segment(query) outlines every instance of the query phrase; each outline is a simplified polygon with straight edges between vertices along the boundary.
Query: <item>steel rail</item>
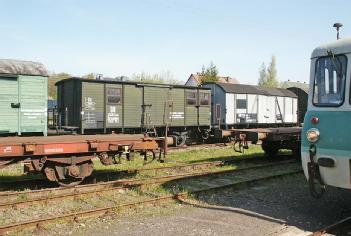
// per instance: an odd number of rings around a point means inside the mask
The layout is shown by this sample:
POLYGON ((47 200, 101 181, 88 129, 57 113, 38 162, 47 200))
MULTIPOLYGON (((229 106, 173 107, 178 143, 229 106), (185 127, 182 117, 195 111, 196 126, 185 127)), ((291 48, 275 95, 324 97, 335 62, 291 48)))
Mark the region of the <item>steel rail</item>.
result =
MULTIPOLYGON (((150 168, 145 168, 131 169, 123 170, 116 172, 107 172, 103 171, 98 173, 95 173, 95 177, 111 177, 108 175, 119 175, 136 174, 149 171, 160 171, 170 169, 179 169, 193 167, 193 168, 198 167, 205 166, 203 167, 216 166, 220 166, 225 164, 227 162, 223 161, 215 161, 211 162, 205 162, 189 164, 179 165, 150 168)), ((23 184, 29 185, 33 183, 37 183, 40 181, 45 181, 48 179, 43 178, 37 179, 23 179, 11 181, 3 181, 0 183, 0 187, 2 185, 15 186, 20 184, 21 185, 25 185, 23 184)), ((1 192, 0 193, 0 197, 7 195, 13 192, 6 191, 3 191, 1 192)), ((69 188, 67 187, 57 187, 53 188, 50 188, 54 190, 64 188, 69 188)), ((83 186, 85 185, 77 185, 79 186, 74 186, 76 187, 83 186)), ((250 158, 253 159, 261 159, 259 158, 250 158)), ((36 190, 39 191, 41 190, 36 190)))
MULTIPOLYGON (((153 177, 145 179, 138 179, 122 180, 106 182, 95 184, 89 185, 84 189, 84 185, 80 186, 82 190, 79 191, 78 188, 71 188, 72 192, 68 193, 58 194, 51 197, 49 193, 53 193, 50 188, 48 193, 46 191, 46 196, 41 195, 40 197, 19 201, 14 201, 10 202, 0 203, 0 209, 17 208, 22 207, 29 206, 36 203, 48 204, 50 202, 66 199, 73 199, 80 198, 84 195, 91 195, 103 192, 113 191, 121 189, 125 189, 133 187, 143 186, 147 185, 164 183, 168 181, 173 180, 196 178, 222 174, 233 173, 248 170, 257 169, 275 166, 285 164, 295 163, 296 161, 289 160, 291 161, 281 161, 267 164, 263 164, 235 169, 201 172, 197 173, 183 174, 171 175, 160 177, 153 177)), ((28 198, 31 192, 26 192, 26 197, 28 198)), ((33 190, 33 194, 37 194, 37 190, 33 190)), ((68 190, 66 188, 62 188, 63 192, 68 190)))
POLYGON ((272 175, 263 177, 260 177, 248 180, 243 180, 238 182, 222 185, 214 186, 209 188, 197 189, 186 192, 177 193, 172 195, 154 198, 146 200, 139 201, 106 207, 95 208, 95 209, 77 212, 71 213, 50 217, 38 219, 22 222, 5 225, 0 227, 0 234, 4 234, 11 231, 29 228, 40 228, 43 224, 52 222, 58 220, 68 219, 72 219, 76 221, 84 218, 102 216, 106 214, 112 213, 114 209, 134 208, 140 205, 147 204, 158 204, 164 202, 185 198, 190 194, 195 195, 211 191, 215 191, 226 188, 233 187, 238 187, 238 186, 251 184, 267 180, 278 178, 295 174, 302 173, 302 170, 295 170, 293 171, 287 172, 276 175, 272 175))
POLYGON ((311 234, 310 235, 310 236, 314 236, 329 235, 334 232, 339 230, 346 226, 350 226, 351 222, 351 217, 347 217, 347 218, 341 220, 333 224, 326 227, 311 234))
MULTIPOLYGON (((170 169, 185 168, 203 166, 207 167, 212 166, 218 166, 230 164, 249 163, 260 161, 265 161, 265 158, 261 156, 257 157, 244 158, 237 160, 227 160, 221 161, 203 162, 188 164, 168 166, 159 167, 151 168, 140 168, 125 170, 114 172, 105 172, 107 171, 98 172, 94 174, 96 178, 110 178, 114 176, 121 176, 131 174, 137 174, 148 171, 160 171, 170 169)), ((40 181, 44 181, 47 179, 43 178, 41 179, 23 179, 12 181, 0 181, 0 185, 13 186, 28 186, 40 184, 40 181)), ((0 192, 0 196, 6 196, 14 192, 25 192, 23 191, 14 191, 4 190, 0 192)), ((66 188, 64 187, 50 187, 54 190, 61 188, 66 188)), ((75 187, 83 186, 89 184, 84 184, 76 186, 75 187)), ((284 158, 290 155, 281 155, 284 158)), ((41 189, 36 190, 40 191, 41 189)), ((46 182, 41 183, 43 184, 46 182)))

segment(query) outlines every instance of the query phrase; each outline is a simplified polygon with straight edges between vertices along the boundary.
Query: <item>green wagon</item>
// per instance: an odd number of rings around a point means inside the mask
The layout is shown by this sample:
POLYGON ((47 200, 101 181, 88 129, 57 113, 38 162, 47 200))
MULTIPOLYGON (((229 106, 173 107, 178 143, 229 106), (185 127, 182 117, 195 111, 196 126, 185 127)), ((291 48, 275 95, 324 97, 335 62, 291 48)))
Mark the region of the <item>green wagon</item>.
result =
POLYGON ((45 68, 41 63, 15 60, 7 60, 1 59, 0 64, 0 135, 27 135, 32 134, 47 135, 47 95, 48 91, 47 86, 47 72, 45 68))
POLYGON ((151 133, 156 136, 163 136, 165 132, 165 126, 169 127, 169 135, 176 139, 178 144, 183 144, 188 137, 194 137, 200 135, 205 138, 206 132, 210 127, 211 96, 210 89, 177 85, 153 84, 121 81, 101 80, 92 80, 77 78, 71 78, 56 83, 58 91, 58 103, 60 122, 63 126, 70 127, 76 127, 79 133, 109 133, 113 132, 122 133, 139 133, 146 132, 151 133))

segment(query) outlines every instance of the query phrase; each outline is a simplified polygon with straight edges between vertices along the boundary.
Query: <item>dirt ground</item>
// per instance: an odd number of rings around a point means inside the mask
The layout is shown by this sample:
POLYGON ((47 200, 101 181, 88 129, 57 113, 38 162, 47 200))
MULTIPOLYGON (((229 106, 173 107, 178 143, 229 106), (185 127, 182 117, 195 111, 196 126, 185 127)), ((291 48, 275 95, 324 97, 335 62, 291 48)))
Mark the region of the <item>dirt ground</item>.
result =
POLYGON ((285 235, 305 235, 345 217, 351 215, 351 192, 330 188, 322 199, 316 200, 310 197, 307 184, 302 174, 277 180, 271 180, 263 184, 256 185, 240 190, 228 189, 215 193, 202 195, 184 202, 160 207, 149 207, 149 209, 138 209, 138 213, 114 215, 116 216, 88 220, 82 223, 74 223, 60 227, 57 223, 55 227, 48 230, 35 232, 44 235, 50 234, 79 235, 285 235))

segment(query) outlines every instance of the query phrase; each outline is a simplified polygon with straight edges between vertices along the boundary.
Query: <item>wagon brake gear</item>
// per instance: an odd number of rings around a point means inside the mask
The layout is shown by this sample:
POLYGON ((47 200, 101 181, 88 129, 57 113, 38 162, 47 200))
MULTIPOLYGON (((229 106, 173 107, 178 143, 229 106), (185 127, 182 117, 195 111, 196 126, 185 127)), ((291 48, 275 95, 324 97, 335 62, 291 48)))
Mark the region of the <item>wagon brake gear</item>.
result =
POLYGON ((247 149, 248 149, 248 143, 246 138, 246 134, 242 133, 240 133, 239 136, 240 137, 236 139, 233 145, 235 151, 238 152, 243 153, 244 155, 244 150, 247 149))
POLYGON ((314 158, 316 154, 316 148, 314 144, 311 144, 309 150, 310 161, 308 164, 308 180, 310 192, 312 197, 318 199, 322 197, 325 192, 325 185, 322 180, 321 177, 319 169, 319 165, 314 161, 314 158), (317 188, 316 188, 318 185, 318 191, 317 188))

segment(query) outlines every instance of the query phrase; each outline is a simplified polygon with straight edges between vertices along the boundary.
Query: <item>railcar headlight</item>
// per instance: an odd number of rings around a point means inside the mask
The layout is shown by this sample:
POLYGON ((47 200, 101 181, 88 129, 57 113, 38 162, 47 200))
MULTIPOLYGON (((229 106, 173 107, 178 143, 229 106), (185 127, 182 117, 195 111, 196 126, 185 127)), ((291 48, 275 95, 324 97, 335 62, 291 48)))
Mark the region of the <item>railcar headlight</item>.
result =
POLYGON ((307 138, 308 141, 312 143, 314 143, 318 141, 320 136, 320 134, 319 130, 315 128, 312 128, 308 130, 306 134, 307 138))

